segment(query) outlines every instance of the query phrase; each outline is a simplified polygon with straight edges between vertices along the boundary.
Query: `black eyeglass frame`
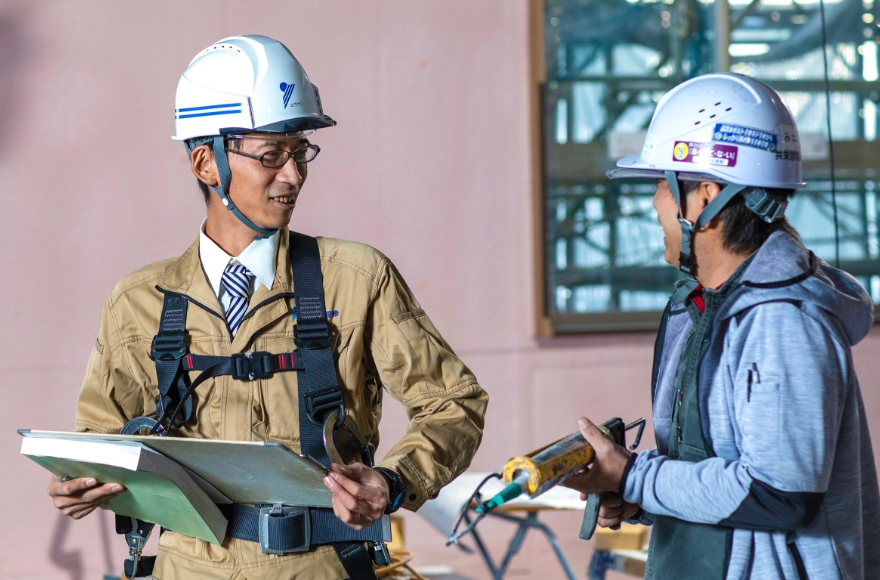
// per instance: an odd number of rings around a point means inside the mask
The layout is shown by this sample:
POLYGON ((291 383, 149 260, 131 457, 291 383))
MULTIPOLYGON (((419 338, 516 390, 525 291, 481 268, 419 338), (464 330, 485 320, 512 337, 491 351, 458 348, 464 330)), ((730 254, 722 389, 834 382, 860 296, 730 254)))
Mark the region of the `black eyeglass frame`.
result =
POLYGON ((284 166, 292 156, 296 163, 308 163, 314 160, 320 152, 320 146, 311 143, 298 148, 293 151, 279 150, 268 151, 259 155, 253 155, 232 148, 224 147, 225 151, 230 152, 253 159, 258 160, 264 168, 277 169, 284 166), (282 161, 275 165, 267 165, 263 158, 271 154, 281 154, 282 161), (304 151, 314 151, 314 155, 309 159, 297 160, 296 154, 304 151))

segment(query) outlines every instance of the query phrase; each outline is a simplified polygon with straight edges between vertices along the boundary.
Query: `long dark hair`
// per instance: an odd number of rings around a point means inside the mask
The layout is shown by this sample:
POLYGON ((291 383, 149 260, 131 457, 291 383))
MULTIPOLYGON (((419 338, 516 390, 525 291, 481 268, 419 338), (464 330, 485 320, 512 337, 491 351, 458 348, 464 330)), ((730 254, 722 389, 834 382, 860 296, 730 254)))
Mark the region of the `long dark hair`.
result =
MULTIPOLYGON (((739 255, 747 255, 752 253, 756 250, 776 231, 784 231, 799 239, 799 235, 784 216, 780 219, 771 223, 766 222, 746 207, 743 195, 736 195, 716 217, 722 222, 723 245, 726 250, 739 255)), ((777 201, 784 202, 790 199, 796 191, 792 189, 781 189, 765 188, 769 196, 777 201)), ((682 181, 683 196, 695 192, 701 182, 695 181, 682 181)))

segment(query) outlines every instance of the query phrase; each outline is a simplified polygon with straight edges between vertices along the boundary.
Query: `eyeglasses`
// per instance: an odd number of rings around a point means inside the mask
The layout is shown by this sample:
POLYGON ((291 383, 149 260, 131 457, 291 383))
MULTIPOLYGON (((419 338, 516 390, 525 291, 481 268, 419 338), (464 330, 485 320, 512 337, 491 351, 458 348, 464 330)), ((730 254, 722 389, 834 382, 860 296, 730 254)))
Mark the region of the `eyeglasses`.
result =
POLYGON ((225 151, 230 152, 253 159, 258 160, 265 168, 279 168, 286 164, 289 159, 293 157, 295 163, 308 163, 315 159, 321 149, 317 145, 309 144, 293 151, 279 150, 266 152, 260 155, 252 155, 235 149, 225 148, 225 151))

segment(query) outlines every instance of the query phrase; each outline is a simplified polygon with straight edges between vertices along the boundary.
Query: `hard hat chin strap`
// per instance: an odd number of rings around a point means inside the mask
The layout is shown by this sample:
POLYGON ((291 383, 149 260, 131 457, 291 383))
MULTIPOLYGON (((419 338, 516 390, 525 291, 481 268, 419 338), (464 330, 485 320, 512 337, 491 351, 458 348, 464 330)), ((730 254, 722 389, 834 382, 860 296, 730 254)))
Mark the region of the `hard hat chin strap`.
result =
POLYGON ((259 234, 254 239, 260 239, 267 238, 279 230, 276 229, 267 229, 256 225, 243 214, 234 204, 228 194, 231 181, 231 172, 229 168, 228 158, 225 149, 225 139, 222 135, 213 137, 212 146, 220 183, 219 187, 210 186, 217 194, 220 198, 224 206, 229 210, 245 225, 259 234))
POLYGON ((200 137, 185 141, 184 144, 189 157, 196 147, 211 143, 220 182, 220 188, 208 185, 218 196, 225 207, 231 211, 245 226, 259 233, 254 239, 261 239, 269 237, 279 230, 261 228, 249 220, 234 204, 228 194, 231 181, 231 174, 225 149, 225 140, 222 136, 200 137))
MULTIPOLYGON (((694 233, 707 225, 730 201, 736 195, 749 187, 737 184, 728 184, 720 192, 704 209, 697 218, 696 222, 692 223, 682 217, 678 217, 682 232, 679 268, 685 274, 692 276, 696 265, 693 253, 693 243, 694 233)), ((665 171, 666 180, 675 198, 679 210, 681 210, 681 193, 680 184, 675 171, 665 171)), ((767 193, 763 190, 759 190, 767 197, 767 193)))

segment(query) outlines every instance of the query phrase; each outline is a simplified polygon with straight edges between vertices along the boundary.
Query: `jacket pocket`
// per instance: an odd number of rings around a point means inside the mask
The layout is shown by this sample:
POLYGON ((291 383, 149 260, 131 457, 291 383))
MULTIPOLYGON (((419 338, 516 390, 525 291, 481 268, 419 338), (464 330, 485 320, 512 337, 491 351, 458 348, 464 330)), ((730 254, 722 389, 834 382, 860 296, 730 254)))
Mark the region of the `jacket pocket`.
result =
POLYGON ((750 392, 744 408, 742 425, 740 427, 745 445, 758 465, 772 465, 778 461, 780 431, 784 426, 783 419, 780 415, 780 384, 776 382, 753 383, 749 385, 750 392))

